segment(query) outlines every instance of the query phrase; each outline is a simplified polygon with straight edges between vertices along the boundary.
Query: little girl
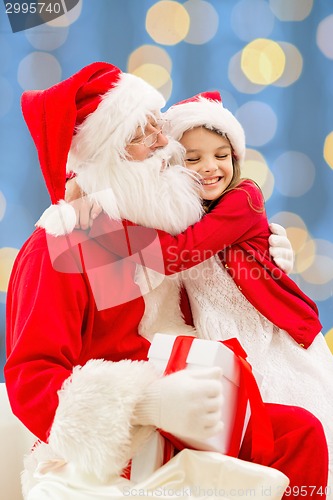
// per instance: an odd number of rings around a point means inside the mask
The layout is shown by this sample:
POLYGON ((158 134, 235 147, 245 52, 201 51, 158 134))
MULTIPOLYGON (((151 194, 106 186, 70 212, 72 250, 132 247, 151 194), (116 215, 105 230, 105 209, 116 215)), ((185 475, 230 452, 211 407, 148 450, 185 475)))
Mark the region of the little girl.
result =
MULTIPOLYGON (((221 218, 221 232, 225 245, 219 254, 183 272, 183 280, 190 302, 194 325, 200 338, 217 340, 237 337, 247 353, 249 362, 263 375, 261 387, 263 399, 268 402, 296 405, 306 408, 320 419, 325 430, 332 462, 333 456, 333 390, 331 382, 333 378, 333 357, 322 335, 315 304, 303 294, 291 279, 277 268, 269 257, 267 242, 268 225, 262 195, 257 185, 249 180, 241 180, 240 167, 244 158, 245 140, 239 122, 222 106, 219 92, 200 94, 170 108, 166 113, 170 135, 184 145, 186 166, 200 176, 204 203, 207 211, 215 211, 221 218)), ((172 245, 180 256, 190 241, 194 250, 195 244, 195 233, 190 229, 176 239, 159 234, 163 248, 172 245)), ((333 472, 330 468, 331 484, 333 472)), ((179 261, 178 265, 187 266, 179 261)))

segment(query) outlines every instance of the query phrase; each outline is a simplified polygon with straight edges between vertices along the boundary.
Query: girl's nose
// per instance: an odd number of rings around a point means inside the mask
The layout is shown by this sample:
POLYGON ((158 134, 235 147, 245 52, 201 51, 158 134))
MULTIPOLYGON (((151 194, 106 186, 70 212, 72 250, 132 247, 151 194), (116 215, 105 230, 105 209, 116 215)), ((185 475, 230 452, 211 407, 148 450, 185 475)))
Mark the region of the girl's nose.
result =
POLYGON ((211 159, 206 159, 206 161, 204 163, 204 171, 207 172, 215 172, 218 168, 218 167, 214 158, 209 158, 211 159))
POLYGON ((167 145, 168 143, 168 139, 166 135, 164 135, 162 131, 158 134, 156 143, 151 147, 154 149, 161 148, 167 145))

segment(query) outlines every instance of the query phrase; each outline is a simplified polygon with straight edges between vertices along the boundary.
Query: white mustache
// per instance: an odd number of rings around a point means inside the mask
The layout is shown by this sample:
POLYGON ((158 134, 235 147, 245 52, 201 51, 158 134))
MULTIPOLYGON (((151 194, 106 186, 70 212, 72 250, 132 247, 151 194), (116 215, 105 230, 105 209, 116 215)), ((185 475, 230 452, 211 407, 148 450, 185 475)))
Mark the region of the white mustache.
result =
POLYGON ((168 137, 168 144, 162 148, 155 150, 150 157, 152 158, 159 159, 163 165, 164 169, 172 165, 178 164, 183 166, 185 150, 181 144, 177 141, 170 137, 168 137))

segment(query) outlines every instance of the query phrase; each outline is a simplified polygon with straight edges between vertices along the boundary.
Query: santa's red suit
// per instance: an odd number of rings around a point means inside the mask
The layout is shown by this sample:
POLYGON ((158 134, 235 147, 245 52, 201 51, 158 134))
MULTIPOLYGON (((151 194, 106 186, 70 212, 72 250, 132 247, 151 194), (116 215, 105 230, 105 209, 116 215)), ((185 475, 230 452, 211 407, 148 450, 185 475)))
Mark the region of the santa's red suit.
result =
MULTIPOLYGON (((141 392, 155 377, 147 364, 134 361, 146 359, 149 342, 138 333, 138 326, 144 312, 144 299, 140 296, 131 301, 99 311, 96 306, 88 272, 95 264, 100 270, 100 283, 120 293, 123 287, 137 287, 133 280, 136 265, 124 261, 121 273, 113 272, 110 263, 117 262, 117 258, 92 239, 82 237, 82 232, 74 232, 70 237, 71 250, 59 257, 56 266, 63 270, 57 271, 50 260, 49 249, 44 230, 38 228, 22 249, 15 263, 8 293, 8 360, 6 366, 6 380, 13 411, 28 428, 43 441, 49 440, 56 457, 62 457, 103 478, 113 474, 120 474, 135 450, 132 446, 130 419, 141 392)), ((275 437, 275 451, 265 464, 260 457, 251 457, 250 427, 247 431, 239 458, 275 467, 289 476, 292 486, 317 485, 318 495, 313 498, 323 498, 327 479, 327 453, 325 440, 320 423, 310 414, 298 408, 275 405, 267 405, 272 420, 275 437), (302 451, 295 456, 294 450, 299 446, 302 451)), ((63 238, 69 243, 69 238, 59 237, 57 243, 63 238)))
MULTIPOLYGON (((91 474, 101 482, 120 476, 131 458, 151 430, 130 424, 136 406, 146 387, 158 376, 146 361, 150 335, 161 329, 178 333, 189 330, 179 314, 179 291, 177 282, 152 283, 152 294, 143 290, 151 285, 144 268, 131 260, 120 258, 102 244, 100 239, 79 231, 72 231, 76 217, 62 203, 43 214, 39 225, 47 229, 38 228, 24 245, 15 262, 8 289, 7 308, 7 358, 5 376, 9 398, 15 415, 41 440, 26 463, 31 474, 39 461, 54 459, 63 460, 85 474, 91 474), (157 305, 167 299, 167 307, 163 323, 157 305), (60 234, 65 227, 66 235, 54 237, 48 233, 60 234)), ((42 169, 54 203, 63 198, 67 155, 62 151, 72 143, 68 167, 77 174, 77 179, 85 193, 92 193, 109 217, 118 220, 125 218, 176 233, 198 220, 202 214, 192 180, 181 166, 161 171, 169 156, 148 159, 144 166, 127 162, 119 163, 124 157, 121 147, 135 132, 138 121, 142 125, 147 114, 163 106, 158 93, 151 93, 150 86, 131 75, 121 75, 106 63, 95 63, 67 81, 45 91, 27 94, 23 102, 23 111, 38 150, 42 169), (73 124, 68 137, 63 126, 65 120, 73 124), (123 97, 126 102, 122 114, 117 101, 123 97), (106 112, 114 118, 103 128, 106 112), (133 100, 136 104, 139 97, 140 106, 128 109, 133 100), (108 143, 115 135, 119 143, 108 143), (93 153, 99 151, 105 162, 93 153), (171 190, 175 196, 166 199, 171 190), (71 138, 77 125, 79 131, 71 138), (84 155, 93 160, 84 161, 84 155), (51 134, 56 131, 56 140, 51 134)), ((327 447, 321 424, 313 415, 299 408, 267 405, 274 431, 275 449, 263 464, 279 469, 289 477, 291 491, 304 491, 313 486, 311 497, 324 499, 327 480, 327 447)), ((239 455, 242 459, 262 463, 261 458, 251 455, 251 422, 239 455)), ((157 235, 148 230, 144 235, 140 263, 145 266, 146 248, 155 243, 157 235)), ((24 477, 26 494, 33 485, 27 473, 24 477)))

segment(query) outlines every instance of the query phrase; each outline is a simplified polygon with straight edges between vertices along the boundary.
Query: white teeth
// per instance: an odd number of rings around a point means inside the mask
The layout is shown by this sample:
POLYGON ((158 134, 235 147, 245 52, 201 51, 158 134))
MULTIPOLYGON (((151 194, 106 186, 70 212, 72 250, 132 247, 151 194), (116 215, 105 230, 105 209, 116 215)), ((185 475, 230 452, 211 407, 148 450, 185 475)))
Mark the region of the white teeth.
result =
POLYGON ((219 179, 219 177, 216 177, 212 179, 203 179, 202 182, 203 185, 208 185, 216 183, 219 179))

